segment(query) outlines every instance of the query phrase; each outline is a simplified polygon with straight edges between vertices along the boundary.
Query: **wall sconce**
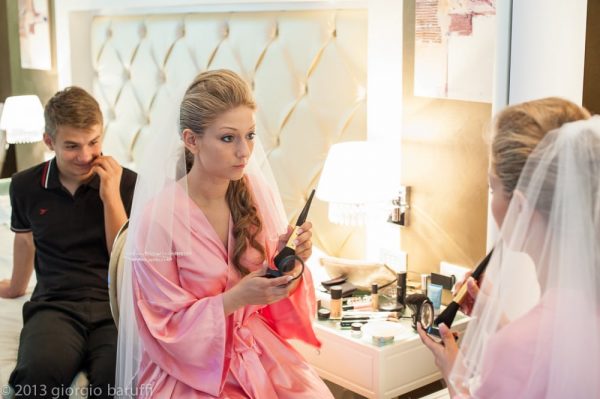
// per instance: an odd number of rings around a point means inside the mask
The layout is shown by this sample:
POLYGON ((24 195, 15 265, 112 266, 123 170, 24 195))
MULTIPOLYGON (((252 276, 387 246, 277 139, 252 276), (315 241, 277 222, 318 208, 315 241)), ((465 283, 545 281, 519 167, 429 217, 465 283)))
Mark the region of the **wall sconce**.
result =
POLYGON ((389 204, 391 200, 396 194, 394 189, 396 185, 388 179, 390 169, 393 165, 389 148, 375 142, 361 141, 349 141, 335 144, 331 146, 317 187, 316 196, 320 199, 329 203, 329 220, 333 223, 345 225, 361 225, 365 224, 368 208, 377 208, 378 204, 383 205, 388 204, 385 212, 389 214, 389 204))
POLYGON ((45 125, 44 118, 44 111, 41 103, 39 99, 36 95, 26 95, 24 96, 12 96, 7 98, 3 108, 0 120, 0 130, 6 130, 6 140, 9 144, 38 142, 42 140, 45 125))
POLYGON ((408 211, 410 207, 410 196, 411 186, 401 186, 398 195, 399 196, 392 201, 393 208, 389 218, 388 217, 388 222, 390 222, 404 227, 408 225, 408 211))

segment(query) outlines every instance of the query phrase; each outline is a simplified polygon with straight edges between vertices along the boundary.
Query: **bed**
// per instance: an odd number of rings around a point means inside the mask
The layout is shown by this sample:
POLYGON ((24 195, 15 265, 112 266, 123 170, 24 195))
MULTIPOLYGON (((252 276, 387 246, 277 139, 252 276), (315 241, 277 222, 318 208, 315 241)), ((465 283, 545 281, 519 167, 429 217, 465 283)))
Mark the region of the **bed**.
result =
MULTIPOLYGON (((16 362, 19 334, 22 324, 21 309, 23 304, 28 298, 35 284, 35 279, 32 280, 28 288, 28 294, 23 297, 15 299, 4 299, 0 298, 0 314, 2 314, 3 325, 0 331, 0 347, 3 348, 0 352, 0 383, 3 388, 5 386, 16 362)), ((14 234, 10 229, 10 204, 8 194, 9 179, 0 179, 0 280, 10 278, 12 271, 13 238, 14 234)))

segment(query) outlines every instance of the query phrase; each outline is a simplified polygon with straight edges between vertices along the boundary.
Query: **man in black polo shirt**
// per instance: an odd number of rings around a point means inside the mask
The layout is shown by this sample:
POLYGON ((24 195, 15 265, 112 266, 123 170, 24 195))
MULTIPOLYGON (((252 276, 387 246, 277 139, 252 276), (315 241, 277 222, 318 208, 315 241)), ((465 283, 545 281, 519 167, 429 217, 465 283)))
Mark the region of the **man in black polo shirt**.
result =
POLYGON ((103 122, 98 104, 83 88, 71 87, 57 93, 46 105, 44 143, 56 153, 54 159, 13 175, 10 188, 12 210, 11 229, 15 232, 13 278, 0 282, 0 297, 23 296, 35 264, 37 284, 30 300, 23 307, 24 326, 21 333, 17 364, 9 380, 18 397, 66 397, 72 380, 80 370, 86 371, 90 384, 90 397, 109 397, 109 387, 114 384, 117 333, 110 311, 107 284, 107 271, 111 246, 118 231, 128 218, 136 179, 136 173, 122 167, 112 158, 101 154, 103 122))

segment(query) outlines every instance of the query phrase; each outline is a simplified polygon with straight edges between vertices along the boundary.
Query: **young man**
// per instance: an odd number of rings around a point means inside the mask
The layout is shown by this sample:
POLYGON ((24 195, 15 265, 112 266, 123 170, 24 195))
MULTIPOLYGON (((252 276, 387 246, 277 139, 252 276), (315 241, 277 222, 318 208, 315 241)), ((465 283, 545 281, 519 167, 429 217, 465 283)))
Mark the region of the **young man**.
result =
POLYGON ((12 280, 0 281, 0 297, 16 297, 24 294, 35 264, 37 283, 30 301, 23 306, 24 325, 21 333, 17 364, 9 380, 18 397, 65 397, 72 380, 80 370, 86 370, 90 385, 91 397, 109 397, 109 386, 114 384, 117 331, 110 313, 107 282, 109 256, 115 236, 128 217, 137 174, 122 167, 111 157, 102 155, 103 119, 97 102, 83 88, 71 87, 57 93, 46 105, 44 143, 56 153, 53 159, 14 175, 11 181, 10 194, 12 209, 11 229, 15 232, 12 280))

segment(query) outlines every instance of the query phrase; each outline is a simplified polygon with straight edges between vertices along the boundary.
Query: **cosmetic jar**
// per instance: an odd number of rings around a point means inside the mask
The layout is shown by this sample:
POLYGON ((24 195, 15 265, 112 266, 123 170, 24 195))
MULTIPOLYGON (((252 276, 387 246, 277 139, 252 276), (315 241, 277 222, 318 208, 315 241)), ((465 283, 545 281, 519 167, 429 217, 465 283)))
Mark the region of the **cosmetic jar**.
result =
POLYGON ((364 324, 362 330, 365 335, 370 336, 374 345, 381 346, 393 343, 396 336, 405 336, 414 335, 411 330, 408 329, 400 323, 383 320, 370 320, 368 323, 364 324))
POLYGON ((372 343, 378 346, 383 346, 394 342, 394 336, 374 336, 376 335, 372 336, 372 343))
POLYGON ((363 323, 357 322, 351 324, 351 336, 354 338, 358 338, 362 337, 362 327, 363 323))
POLYGON ((318 310, 318 320, 329 320, 330 316, 330 312, 328 309, 322 308, 318 310))

